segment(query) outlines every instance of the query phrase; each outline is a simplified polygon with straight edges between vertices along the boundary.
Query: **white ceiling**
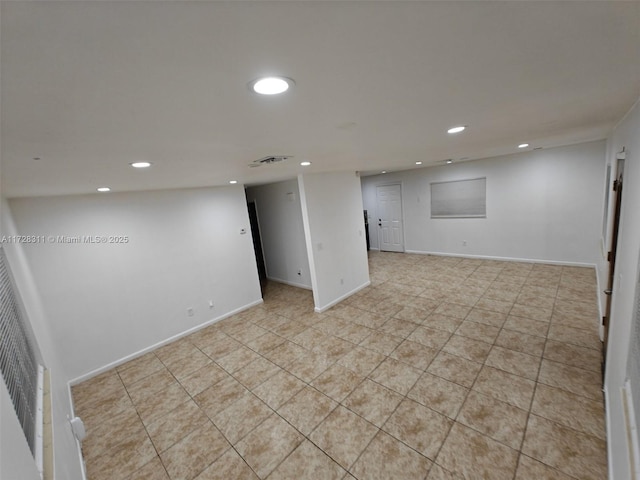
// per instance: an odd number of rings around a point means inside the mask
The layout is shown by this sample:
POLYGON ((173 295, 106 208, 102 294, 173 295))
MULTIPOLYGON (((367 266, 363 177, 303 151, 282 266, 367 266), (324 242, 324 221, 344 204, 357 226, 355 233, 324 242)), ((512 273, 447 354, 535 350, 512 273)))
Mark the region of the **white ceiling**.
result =
POLYGON ((117 191, 223 185, 233 178, 247 185, 291 178, 300 172, 348 171, 367 173, 415 168, 415 161, 438 165, 445 159, 478 158, 516 152, 518 143, 527 142, 533 147, 550 147, 604 138, 640 95, 640 2, 400 2, 185 2, 75 2, 1 2, 1 118, 2 194, 9 197, 93 192, 103 184, 117 191), (285 75, 297 81, 295 89, 280 97, 261 97, 248 91, 247 82, 264 74, 285 75), (248 163, 265 155, 294 155, 285 163, 248 169, 248 163), (452 137, 445 130, 456 124, 468 124, 468 131, 452 137), (154 164, 144 172, 132 169, 128 163, 145 160, 154 164), (303 159, 313 162, 311 168, 298 166, 303 159))

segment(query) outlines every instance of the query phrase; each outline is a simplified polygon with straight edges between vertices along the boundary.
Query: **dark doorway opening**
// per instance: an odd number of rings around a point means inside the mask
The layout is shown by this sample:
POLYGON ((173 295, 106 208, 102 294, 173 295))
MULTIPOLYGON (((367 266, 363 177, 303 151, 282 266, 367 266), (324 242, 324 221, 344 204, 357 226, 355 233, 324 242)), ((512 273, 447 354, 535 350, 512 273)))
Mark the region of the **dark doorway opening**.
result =
POLYGON ((262 295, 263 295, 267 281, 267 274, 263 251, 256 205, 255 202, 248 202, 248 210, 254 248, 262 295))

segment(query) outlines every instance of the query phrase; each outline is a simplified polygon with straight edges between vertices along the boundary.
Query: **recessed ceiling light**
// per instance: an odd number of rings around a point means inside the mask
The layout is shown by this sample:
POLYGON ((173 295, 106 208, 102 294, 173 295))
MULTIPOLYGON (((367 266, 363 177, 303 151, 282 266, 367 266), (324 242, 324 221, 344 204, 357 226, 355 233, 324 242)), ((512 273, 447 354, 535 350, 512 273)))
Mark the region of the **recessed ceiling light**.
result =
POLYGON ((299 164, 302 166, 310 166, 311 164, 312 163, 308 161, 304 161, 299 164))
POLYGON ((454 161, 451 159, 450 159, 446 160, 447 165, 448 164, 450 164, 454 161))
POLYGON ((466 129, 466 126, 456 126, 451 128, 446 131, 450 134, 460 133, 466 129))
POLYGON ((232 184, 236 184, 238 183, 237 180, 230 180, 229 183, 232 184))
POLYGON ((385 174, 387 173, 386 170, 384 170, 380 173, 385 174))
POLYGON ((41 160, 41 157, 33 157, 33 160, 37 161, 41 160))
POLYGON ((130 163, 131 166, 135 168, 147 168, 151 166, 151 163, 149 162, 133 162, 135 163, 130 163))
POLYGON ((422 162, 420 161, 416 161, 415 164, 418 165, 422 165, 422 162))
POLYGON ((112 190, 108 187, 100 187, 96 189, 98 190, 96 191, 101 192, 108 192, 112 190))
POLYGON ((527 143, 523 143, 519 145, 518 144, 518 148, 525 148, 529 146, 529 144, 527 143))
POLYGON ((291 78, 273 76, 271 77, 263 77, 250 82, 250 89, 256 93, 264 95, 274 95, 286 92, 291 87, 296 83, 291 78))

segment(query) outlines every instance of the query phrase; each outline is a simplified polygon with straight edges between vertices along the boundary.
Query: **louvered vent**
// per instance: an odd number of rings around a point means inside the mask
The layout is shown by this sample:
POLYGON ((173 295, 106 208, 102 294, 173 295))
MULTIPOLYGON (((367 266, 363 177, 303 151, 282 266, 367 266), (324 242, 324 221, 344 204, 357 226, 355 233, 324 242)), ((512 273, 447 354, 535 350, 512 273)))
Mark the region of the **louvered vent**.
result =
POLYGON ((291 156, 283 155, 276 155, 274 156, 266 156, 256 160, 249 164, 249 167, 253 168, 276 163, 282 162, 292 157, 291 156))
POLYGON ((39 368, 32 342, 26 328, 16 297, 6 262, 4 250, 0 247, 0 371, 7 387, 20 423, 32 453, 36 453, 36 437, 38 386, 38 372, 39 368))

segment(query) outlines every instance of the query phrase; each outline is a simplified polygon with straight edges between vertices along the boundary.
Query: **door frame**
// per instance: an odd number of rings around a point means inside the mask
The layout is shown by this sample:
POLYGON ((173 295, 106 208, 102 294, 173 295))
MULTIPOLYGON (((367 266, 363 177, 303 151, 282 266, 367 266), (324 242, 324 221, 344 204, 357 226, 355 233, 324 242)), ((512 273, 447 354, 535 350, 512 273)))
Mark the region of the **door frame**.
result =
POLYGON ((604 291, 606 299, 602 320, 603 330, 603 337, 602 360, 601 364, 603 381, 605 372, 607 352, 608 335, 611 319, 611 313, 613 290, 615 281, 616 259, 618 244, 624 180, 625 155, 624 150, 617 155, 615 179, 607 188, 613 202, 610 201, 612 209, 611 225, 609 231, 611 232, 609 246, 606 259, 608 264, 607 281, 607 285, 604 291))
MULTIPOLYGON (((376 216, 380 219, 380 213, 378 210, 378 197, 377 192, 378 187, 395 186, 399 186, 400 188, 401 217, 402 223, 402 252, 398 253, 406 253, 405 231, 404 227, 405 223, 405 213, 403 197, 403 181, 392 181, 388 182, 380 183, 375 185, 375 196, 376 216)), ((381 231, 378 225, 378 221, 376 221, 377 232, 376 236, 378 244, 378 251, 383 251, 381 248, 381 231)))
POLYGON ((264 290, 264 284, 268 279, 268 272, 266 260, 264 253, 264 248, 261 233, 260 221, 259 216, 257 202, 256 200, 248 200, 247 203, 248 213, 253 241, 254 249, 256 256, 256 267, 257 267, 261 290, 264 290), (264 268, 264 278, 262 278, 260 264, 260 260, 257 258, 260 253, 261 256, 262 264, 264 268), (255 213, 255 225, 253 225, 251 212, 252 206, 255 213), (257 234, 257 240, 254 235, 254 226, 257 234), (259 246, 260 252, 256 251, 256 246, 259 246))

